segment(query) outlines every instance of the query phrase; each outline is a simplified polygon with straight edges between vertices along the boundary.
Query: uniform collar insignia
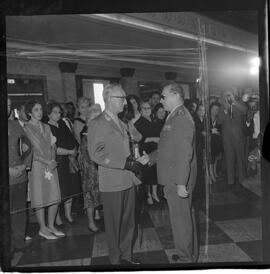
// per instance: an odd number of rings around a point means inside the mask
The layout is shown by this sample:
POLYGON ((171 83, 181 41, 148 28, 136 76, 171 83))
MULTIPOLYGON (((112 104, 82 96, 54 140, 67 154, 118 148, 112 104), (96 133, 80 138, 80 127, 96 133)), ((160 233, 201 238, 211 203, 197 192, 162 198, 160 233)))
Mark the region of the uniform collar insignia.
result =
POLYGON ((184 110, 185 112, 184 107, 183 105, 182 105, 178 108, 177 113, 180 114, 184 114, 184 110))
POLYGON ((164 126, 164 130, 167 131, 171 130, 171 125, 169 124, 165 125, 164 126))
POLYGON ((112 119, 105 111, 105 115, 104 115, 106 120, 109 121, 113 120, 112 119))

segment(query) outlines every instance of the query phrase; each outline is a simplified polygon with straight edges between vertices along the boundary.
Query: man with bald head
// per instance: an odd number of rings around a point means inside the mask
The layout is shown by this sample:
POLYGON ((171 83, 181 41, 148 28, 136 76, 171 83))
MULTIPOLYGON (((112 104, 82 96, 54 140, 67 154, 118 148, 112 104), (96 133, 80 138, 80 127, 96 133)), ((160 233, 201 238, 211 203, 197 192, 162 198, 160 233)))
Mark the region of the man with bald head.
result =
POLYGON ((184 106, 184 91, 180 84, 174 83, 164 86, 161 97, 161 101, 165 110, 169 112, 168 116, 160 135, 160 139, 157 152, 149 155, 150 159, 149 164, 157 163, 158 183, 164 186, 164 193, 168 203, 170 217, 175 247, 179 256, 173 256, 173 259, 176 258, 182 263, 192 263, 196 262, 198 257, 197 242, 196 227, 192 202, 192 193, 195 185, 197 172, 197 164, 195 150, 195 128, 193 120, 189 112, 184 106))
POLYGON ((112 265, 123 264, 136 265, 140 263, 132 259, 132 243, 135 225, 135 195, 134 186, 140 183, 139 179, 135 176, 148 161, 149 157, 145 155, 135 160, 132 158, 129 146, 129 138, 124 123, 118 119, 118 115, 123 109, 126 102, 126 95, 120 84, 114 83, 106 86, 103 91, 103 97, 105 104, 105 110, 96 118, 91 121, 88 126, 88 148, 91 159, 99 165, 98 171, 99 177, 99 186, 104 213, 105 230, 109 251, 109 258, 112 265))

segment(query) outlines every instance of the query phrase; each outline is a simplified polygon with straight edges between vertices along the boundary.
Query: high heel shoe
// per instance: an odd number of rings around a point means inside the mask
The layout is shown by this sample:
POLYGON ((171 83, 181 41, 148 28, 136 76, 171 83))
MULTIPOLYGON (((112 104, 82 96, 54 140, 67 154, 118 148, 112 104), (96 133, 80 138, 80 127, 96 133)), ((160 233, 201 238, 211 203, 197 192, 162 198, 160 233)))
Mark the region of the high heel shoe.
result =
POLYGON ((99 228, 96 229, 98 230, 94 230, 88 226, 88 230, 92 233, 96 233, 100 232, 99 228))
POLYGON ((153 201, 152 196, 148 196, 147 201, 147 202, 149 205, 153 205, 153 201))
POLYGON ((152 198, 155 202, 159 203, 160 201, 158 197, 158 196, 153 195, 152 198))
POLYGON ((48 240, 54 240, 59 238, 54 235, 53 234, 49 235, 44 234, 43 232, 39 231, 38 234, 39 236, 48 240))
POLYGON ((66 217, 65 216, 65 220, 70 224, 72 224, 76 223, 73 219, 71 220, 66 217))
POLYGON ((47 228, 49 232, 50 232, 54 235, 58 237, 65 237, 66 236, 63 232, 53 229, 55 230, 53 230, 49 228, 47 228))

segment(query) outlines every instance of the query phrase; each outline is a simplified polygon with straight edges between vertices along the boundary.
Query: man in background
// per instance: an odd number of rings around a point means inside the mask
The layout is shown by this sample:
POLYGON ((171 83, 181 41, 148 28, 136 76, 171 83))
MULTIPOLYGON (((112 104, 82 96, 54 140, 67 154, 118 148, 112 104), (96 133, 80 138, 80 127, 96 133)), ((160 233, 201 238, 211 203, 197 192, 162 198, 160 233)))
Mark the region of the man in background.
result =
POLYGON ((246 117, 247 110, 246 106, 242 103, 236 101, 235 96, 235 91, 231 89, 227 89, 224 93, 222 100, 222 104, 220 108, 217 121, 222 127, 222 138, 225 157, 226 164, 227 178, 227 182, 230 187, 239 187, 239 184, 243 181, 245 174, 245 163, 244 165, 245 157, 244 150, 245 140, 245 136, 244 129, 246 117), (238 181, 236 181, 236 169, 238 172, 238 181))
POLYGON ((16 109, 16 110, 18 117, 17 116, 19 124, 23 127, 24 127, 25 123, 28 122, 28 118, 25 112, 25 103, 21 103, 16 109))

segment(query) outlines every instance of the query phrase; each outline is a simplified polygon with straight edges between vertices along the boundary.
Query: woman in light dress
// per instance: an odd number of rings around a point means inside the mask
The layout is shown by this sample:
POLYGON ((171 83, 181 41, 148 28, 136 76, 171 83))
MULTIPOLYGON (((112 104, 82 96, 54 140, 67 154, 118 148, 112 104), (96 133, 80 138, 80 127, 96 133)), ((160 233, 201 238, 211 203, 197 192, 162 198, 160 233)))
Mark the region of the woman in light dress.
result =
POLYGON ((31 142, 33 149, 33 160, 31 170, 29 173, 30 197, 31 203, 31 207, 35 209, 36 216, 39 224, 39 236, 49 240, 53 240, 66 235, 64 233, 56 229, 54 225, 59 203, 61 199, 61 195, 59 185, 57 169, 56 170, 57 164, 55 160, 55 146, 56 138, 53 137, 49 126, 41 122, 43 114, 42 106, 37 100, 32 100, 27 103, 25 109, 30 118, 29 122, 25 126, 26 134, 31 142), (45 220, 45 209, 49 210, 48 211, 47 223, 45 220))

